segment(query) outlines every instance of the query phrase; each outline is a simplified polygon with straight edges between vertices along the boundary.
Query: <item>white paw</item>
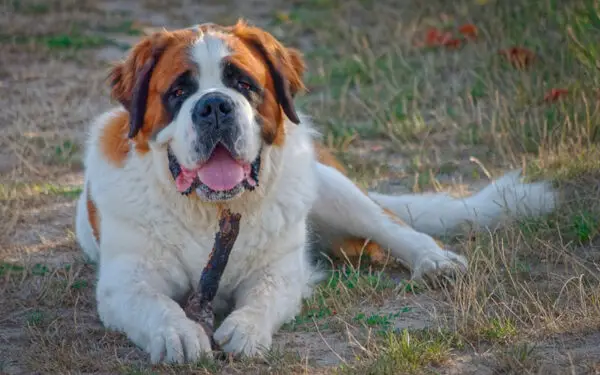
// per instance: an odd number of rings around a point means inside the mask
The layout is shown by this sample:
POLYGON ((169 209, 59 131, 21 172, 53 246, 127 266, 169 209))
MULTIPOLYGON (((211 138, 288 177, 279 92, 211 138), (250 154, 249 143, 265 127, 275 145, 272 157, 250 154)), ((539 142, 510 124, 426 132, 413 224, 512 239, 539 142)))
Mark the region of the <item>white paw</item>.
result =
POLYGON ((233 312, 227 317, 213 335, 215 341, 226 353, 239 354, 247 356, 253 356, 262 353, 270 348, 272 342, 272 338, 270 330, 265 323, 264 316, 258 312, 243 308, 233 312))
POLYGON ((203 355, 211 352, 211 346, 209 338, 203 328, 198 324, 186 318, 170 323, 158 328, 151 337, 147 350, 150 354, 152 363, 156 364, 161 362, 174 363, 189 363, 198 361, 203 355))
POLYGON ((435 251, 430 251, 422 255, 420 259, 415 264, 412 273, 412 279, 417 280, 427 279, 435 282, 454 277, 467 271, 467 262, 466 258, 453 252, 444 250, 443 251, 437 250, 435 251))

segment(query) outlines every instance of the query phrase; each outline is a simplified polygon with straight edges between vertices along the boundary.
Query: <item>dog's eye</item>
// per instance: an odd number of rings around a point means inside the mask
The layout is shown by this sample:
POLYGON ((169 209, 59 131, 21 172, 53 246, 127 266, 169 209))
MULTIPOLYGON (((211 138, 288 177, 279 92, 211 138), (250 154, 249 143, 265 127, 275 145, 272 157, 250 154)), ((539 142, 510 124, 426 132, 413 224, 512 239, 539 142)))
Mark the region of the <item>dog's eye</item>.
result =
POLYGON ((174 90, 172 94, 174 97, 178 98, 184 95, 186 91, 181 88, 177 88, 179 89, 174 90))
POLYGON ((252 87, 250 83, 249 83, 245 81, 241 80, 239 81, 238 82, 238 87, 243 90, 250 90, 252 87))

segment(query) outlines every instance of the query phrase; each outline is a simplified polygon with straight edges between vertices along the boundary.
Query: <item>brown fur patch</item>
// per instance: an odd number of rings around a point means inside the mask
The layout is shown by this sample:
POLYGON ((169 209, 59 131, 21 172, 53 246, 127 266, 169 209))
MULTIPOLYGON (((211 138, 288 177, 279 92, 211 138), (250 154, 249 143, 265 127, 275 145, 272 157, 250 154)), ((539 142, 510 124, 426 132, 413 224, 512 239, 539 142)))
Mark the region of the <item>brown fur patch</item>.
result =
POLYGON ((127 137, 129 126, 129 116, 127 112, 123 111, 109 121, 102 130, 99 136, 99 145, 101 152, 106 159, 108 161, 116 167, 122 167, 129 152, 129 140, 127 137))
POLYGON ((133 139, 136 151, 144 153, 149 150, 148 141, 169 122, 161 98, 178 76, 187 71, 195 69, 195 65, 191 64, 188 57, 188 49, 199 35, 198 30, 186 29, 185 30, 169 31, 163 30, 145 38, 135 46, 125 61, 118 64, 111 70, 110 77, 112 84, 112 97, 120 102, 129 110, 132 103, 132 97, 135 89, 136 75, 141 68, 155 55, 157 50, 161 52, 150 79, 147 100, 147 106, 144 116, 144 123, 142 129, 133 139))
POLYGON ((347 257, 350 261, 356 265, 358 258, 362 255, 368 255, 370 259, 373 263, 384 263, 387 258, 387 252, 378 244, 372 241, 367 241, 364 239, 352 237, 341 239, 332 244, 332 251, 334 256, 340 259, 344 259, 347 257))
POLYGON ((87 194, 87 198, 86 205, 87 205, 88 219, 89 223, 92 229, 92 233, 98 244, 100 240, 100 226, 99 213, 96 206, 91 197, 90 192, 88 186, 87 194))
POLYGON ((281 73, 289 86, 289 91, 292 97, 305 87, 302 81, 305 65, 300 52, 294 49, 286 48, 269 33, 257 27, 249 26, 244 21, 239 21, 236 25, 225 29, 232 35, 228 40, 229 46, 233 52, 231 60, 247 71, 265 88, 264 99, 258 109, 263 121, 262 135, 266 142, 277 145, 282 145, 285 137, 284 112, 281 106, 282 98, 278 97, 275 82, 267 67, 267 62, 255 45, 260 44, 266 53, 268 58, 281 73))

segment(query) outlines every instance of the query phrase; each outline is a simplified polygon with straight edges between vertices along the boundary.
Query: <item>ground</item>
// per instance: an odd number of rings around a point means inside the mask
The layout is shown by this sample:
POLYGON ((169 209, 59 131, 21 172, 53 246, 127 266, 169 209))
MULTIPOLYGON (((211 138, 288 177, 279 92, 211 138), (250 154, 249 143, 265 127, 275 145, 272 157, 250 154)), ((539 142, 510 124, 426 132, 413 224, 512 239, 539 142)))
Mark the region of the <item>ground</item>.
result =
POLYGON ((468 374, 600 374, 600 256, 598 235, 600 222, 600 152, 599 61, 600 12, 596 1, 461 0, 457 1, 361 0, 296 0, 194 1, 5 0, 0 18, 0 117, 3 135, 0 139, 0 328, 0 374, 51 373, 138 374, 165 373, 394 374, 415 373, 468 374), (119 334, 103 329, 94 308, 95 267, 85 262, 73 237, 74 202, 81 190, 81 154, 89 120, 111 105, 105 80, 109 61, 119 59, 146 27, 181 27, 203 22, 231 23, 241 16, 273 33, 287 44, 302 49, 308 62, 307 93, 299 98, 300 107, 314 118, 327 144, 351 170, 351 178, 367 188, 387 192, 446 190, 462 193, 475 190, 505 171, 521 167, 530 179, 550 178, 561 193, 561 208, 547 217, 510 223, 496 231, 442 239, 469 259, 469 273, 453 285, 435 290, 407 281, 407 273, 396 266, 338 267, 305 305, 303 313, 276 335, 274 348, 263 360, 221 361, 209 359, 190 366, 149 366, 148 357, 119 334))

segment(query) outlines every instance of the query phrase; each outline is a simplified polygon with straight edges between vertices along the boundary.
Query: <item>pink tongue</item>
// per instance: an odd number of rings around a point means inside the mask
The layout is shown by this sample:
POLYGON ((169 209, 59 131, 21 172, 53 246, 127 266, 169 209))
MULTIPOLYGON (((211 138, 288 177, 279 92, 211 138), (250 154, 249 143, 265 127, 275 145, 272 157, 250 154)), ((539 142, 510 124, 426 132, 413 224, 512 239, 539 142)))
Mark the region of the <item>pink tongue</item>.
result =
POLYGON ((236 162, 225 148, 219 145, 214 151, 211 157, 202 167, 198 172, 199 180, 214 191, 226 191, 231 189, 242 182, 245 176, 243 166, 236 162))

